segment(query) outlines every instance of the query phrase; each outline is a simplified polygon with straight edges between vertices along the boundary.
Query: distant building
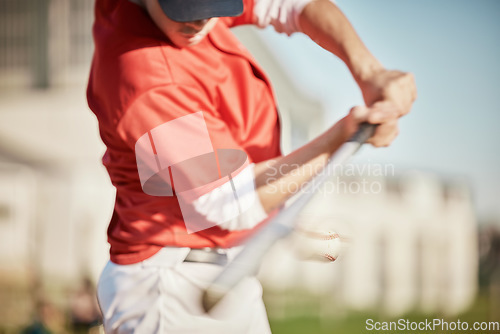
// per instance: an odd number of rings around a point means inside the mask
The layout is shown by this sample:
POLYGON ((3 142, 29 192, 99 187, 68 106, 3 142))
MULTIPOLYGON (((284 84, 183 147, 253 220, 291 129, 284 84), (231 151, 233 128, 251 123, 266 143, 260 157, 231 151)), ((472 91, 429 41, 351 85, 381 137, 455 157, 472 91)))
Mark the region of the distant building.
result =
POLYGON ((320 191, 313 202, 297 220, 305 227, 314 230, 333 230, 339 232, 346 246, 337 261, 328 264, 299 261, 291 255, 289 241, 285 240, 275 247, 261 268, 260 277, 264 285, 269 289, 283 292, 295 289, 308 291, 320 297, 326 313, 349 309, 360 310, 378 310, 393 316, 403 315, 414 310, 429 314, 457 315, 468 308, 476 297, 478 271, 477 226, 468 189, 462 183, 447 183, 432 175, 414 172, 397 177, 375 177, 368 175, 359 175, 355 177, 334 177, 324 191, 320 191), (355 190, 362 189, 362 183, 366 183, 367 192, 355 190))

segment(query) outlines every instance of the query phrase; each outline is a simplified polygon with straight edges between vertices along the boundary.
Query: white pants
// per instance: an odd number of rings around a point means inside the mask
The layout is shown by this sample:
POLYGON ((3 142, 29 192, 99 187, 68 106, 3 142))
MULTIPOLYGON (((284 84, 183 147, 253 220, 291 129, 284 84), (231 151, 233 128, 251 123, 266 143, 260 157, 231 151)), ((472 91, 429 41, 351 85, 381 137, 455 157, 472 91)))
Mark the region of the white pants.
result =
MULTIPOLYGON (((210 281, 222 270, 222 266, 203 263, 183 262, 189 248, 164 248, 150 258, 137 264, 127 265, 119 265, 108 262, 101 275, 98 285, 98 297, 104 320, 105 333, 136 333, 140 334, 169 333, 196 333, 211 334, 237 333, 260 334, 271 333, 265 308, 262 299, 262 288, 256 277, 248 277, 237 286, 207 315, 201 307, 201 296, 210 281)), ((228 249, 229 261, 233 257, 235 249, 228 249)))

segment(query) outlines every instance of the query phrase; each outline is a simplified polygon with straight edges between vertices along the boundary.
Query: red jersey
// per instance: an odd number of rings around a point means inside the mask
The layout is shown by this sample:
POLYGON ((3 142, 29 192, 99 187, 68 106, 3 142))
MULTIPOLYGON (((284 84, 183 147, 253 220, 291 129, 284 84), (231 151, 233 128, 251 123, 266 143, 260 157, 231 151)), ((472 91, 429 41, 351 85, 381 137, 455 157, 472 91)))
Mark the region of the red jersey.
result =
POLYGON ((279 123, 275 100, 269 80, 253 58, 229 30, 233 26, 252 23, 253 0, 244 0, 244 14, 235 18, 221 18, 208 36, 195 46, 180 48, 174 47, 149 17, 145 10, 127 0, 96 0, 94 31, 95 50, 87 93, 89 106, 98 118, 101 138, 107 147, 103 162, 117 191, 114 211, 108 230, 108 240, 111 246, 111 261, 120 264, 136 263, 151 256, 164 246, 172 246, 198 248, 205 247, 232 247, 242 242, 252 230, 228 231, 216 226, 191 234, 187 233, 177 198, 173 196, 160 197, 146 194, 141 187, 134 146, 142 136, 162 124, 201 111, 214 149, 238 149, 246 152, 249 162, 260 162, 279 155, 279 123))

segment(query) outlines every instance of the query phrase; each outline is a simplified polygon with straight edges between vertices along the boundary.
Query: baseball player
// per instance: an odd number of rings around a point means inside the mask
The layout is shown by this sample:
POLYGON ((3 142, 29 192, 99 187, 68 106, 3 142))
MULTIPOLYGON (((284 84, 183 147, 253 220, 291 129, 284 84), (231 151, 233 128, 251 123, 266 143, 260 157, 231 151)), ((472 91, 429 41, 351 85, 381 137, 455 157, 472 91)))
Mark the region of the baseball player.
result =
POLYGON ((98 119, 101 138, 107 147, 103 160, 116 191, 116 202, 108 230, 110 260, 104 269, 98 284, 98 295, 106 333, 269 333, 270 329, 261 296, 261 286, 253 276, 243 281, 207 315, 199 303, 203 289, 237 253, 243 243, 279 207, 321 167, 332 153, 355 132, 361 122, 380 124, 369 142, 375 146, 388 146, 398 134, 397 119, 409 112, 416 95, 412 74, 385 69, 367 49, 336 5, 327 0, 96 0, 93 31, 95 50, 87 92, 89 106, 98 119), (346 116, 317 138, 286 156, 280 155, 280 127, 275 98, 269 79, 249 53, 231 33, 230 27, 251 23, 260 27, 271 25, 279 32, 290 34, 300 31, 345 62, 362 91, 366 105, 353 108, 346 116))

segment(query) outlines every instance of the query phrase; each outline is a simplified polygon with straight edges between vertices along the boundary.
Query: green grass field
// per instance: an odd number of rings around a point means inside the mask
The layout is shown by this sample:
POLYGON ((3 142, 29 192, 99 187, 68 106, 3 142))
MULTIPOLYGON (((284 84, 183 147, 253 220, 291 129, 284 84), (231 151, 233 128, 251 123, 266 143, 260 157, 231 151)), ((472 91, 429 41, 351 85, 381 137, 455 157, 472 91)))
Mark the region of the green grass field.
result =
POLYGON ((450 323, 459 320, 462 322, 468 322, 471 326, 475 322, 493 322, 500 323, 500 317, 499 310, 494 311, 490 309, 491 301, 489 297, 485 292, 481 292, 467 312, 454 317, 447 317, 437 314, 422 314, 415 312, 393 318, 388 317, 376 312, 342 312, 336 315, 324 316, 314 315, 315 309, 310 302, 297 303, 294 310, 289 310, 295 314, 285 317, 276 317, 270 316, 270 323, 273 334, 307 334, 311 333, 318 334, 351 334, 374 333, 392 333, 396 334, 409 333, 423 333, 427 334, 436 333, 468 333, 473 334, 500 333, 500 330, 493 330, 475 331, 471 329, 465 331, 449 330, 441 330, 438 325, 434 330, 386 330, 367 330, 366 325, 367 318, 375 321, 396 322, 400 319, 407 320, 411 322, 425 322, 426 320, 430 322, 434 319, 442 319, 450 323))

